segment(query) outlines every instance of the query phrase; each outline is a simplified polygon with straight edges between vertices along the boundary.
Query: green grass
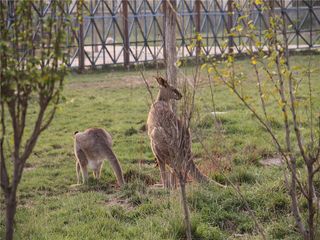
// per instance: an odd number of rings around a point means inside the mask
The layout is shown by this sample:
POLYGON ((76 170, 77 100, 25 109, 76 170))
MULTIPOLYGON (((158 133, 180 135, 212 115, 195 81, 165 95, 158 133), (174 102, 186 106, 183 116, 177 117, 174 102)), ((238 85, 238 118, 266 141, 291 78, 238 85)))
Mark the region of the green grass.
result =
MULTIPOLYGON (((15 229, 16 239, 156 239, 181 239, 185 238, 179 190, 170 192, 152 187, 153 184, 160 181, 159 171, 154 164, 154 157, 149 146, 148 136, 144 128, 150 104, 150 98, 137 70, 127 71, 97 72, 80 75, 70 74, 67 79, 64 92, 65 102, 61 105, 53 122, 47 131, 42 134, 24 172, 18 193, 18 206, 15 229), (75 162, 73 151, 73 133, 91 127, 103 127, 111 133, 114 143, 114 150, 122 165, 128 184, 122 189, 115 188, 115 178, 109 164, 105 162, 100 181, 90 179, 89 184, 80 186, 70 186, 76 183, 75 162)), ((205 72, 196 97, 196 109, 192 125, 193 139, 193 151, 200 166, 210 177, 221 183, 228 184, 227 178, 239 186, 246 200, 264 229, 269 239, 299 239, 290 212, 290 206, 285 187, 281 169, 277 167, 264 167, 259 164, 260 159, 276 155, 270 137, 245 108, 225 87, 216 82, 214 88, 214 99, 217 111, 227 111, 227 114, 219 116, 219 129, 211 114, 213 107, 205 72), (207 155, 203 145, 212 155, 212 160, 207 155)), ((195 183, 190 183, 187 190, 191 213, 193 235, 195 239, 260 239, 256 226, 243 200, 235 192, 231 187, 224 189, 211 185, 201 186, 195 183)), ((247 60, 241 60, 237 69, 248 74, 245 91, 255 97, 256 88, 247 60)), ((273 123, 280 137, 281 133, 281 117, 275 109, 270 111, 274 118, 273 123)), ((156 95, 157 87, 155 81, 151 80, 157 71, 146 70, 145 74, 154 87, 152 91, 156 95)), ((293 61, 297 64, 303 64, 308 60, 308 56, 296 56, 293 61)), ((313 75, 315 94, 319 93, 320 83, 317 76, 313 75)), ((4 234, 4 215, 0 216, 0 237, 4 234)), ((187 76, 191 76, 193 69, 189 66, 183 70, 187 76)), ((314 63, 320 61, 320 57, 314 56, 314 63)), ((0 210, 4 210, 3 201, 0 210)))

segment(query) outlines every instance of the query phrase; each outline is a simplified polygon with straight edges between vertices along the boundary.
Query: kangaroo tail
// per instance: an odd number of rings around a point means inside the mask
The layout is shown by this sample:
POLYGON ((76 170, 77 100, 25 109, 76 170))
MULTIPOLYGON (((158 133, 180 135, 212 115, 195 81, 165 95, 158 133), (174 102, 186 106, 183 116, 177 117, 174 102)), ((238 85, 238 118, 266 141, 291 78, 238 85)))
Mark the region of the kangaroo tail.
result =
POLYGON ((193 161, 191 161, 189 167, 190 175, 197 181, 203 183, 208 183, 209 181, 208 177, 203 174, 197 167, 193 161))
POLYGON ((112 150, 113 149, 107 148, 107 155, 111 165, 115 174, 119 185, 121 186, 125 184, 124 178, 123 174, 122 169, 118 160, 116 156, 112 150))
POLYGON ((197 167, 193 161, 191 161, 190 166, 190 170, 189 168, 190 174, 191 176, 199 182, 202 183, 213 183, 218 186, 224 188, 228 187, 215 181, 211 179, 210 179, 201 172, 197 167))

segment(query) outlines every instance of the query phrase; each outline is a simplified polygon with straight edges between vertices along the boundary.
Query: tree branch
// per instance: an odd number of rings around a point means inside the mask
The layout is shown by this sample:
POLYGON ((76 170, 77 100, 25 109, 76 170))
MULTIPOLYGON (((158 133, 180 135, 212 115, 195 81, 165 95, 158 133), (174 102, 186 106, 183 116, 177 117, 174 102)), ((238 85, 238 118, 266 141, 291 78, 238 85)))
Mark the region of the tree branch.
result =
MULTIPOLYGON (((9 178, 7 171, 5 160, 4 149, 4 142, 6 130, 5 122, 4 117, 4 113, 5 109, 4 108, 4 104, 2 100, 0 104, 1 108, 1 126, 2 132, 1 130, 0 147, 0 165, 1 183, 1 187, 6 195, 8 194, 9 190, 10 181, 9 178)), ((2 89, 0 89, 1 92, 2 89)), ((1 84, 0 87, 1 88, 1 84)))
MULTIPOLYGON (((291 173, 295 172, 294 171, 293 167, 291 165, 285 150, 282 148, 280 143, 270 127, 262 118, 248 103, 237 90, 234 85, 231 84, 226 80, 224 78, 219 72, 215 66, 214 68, 215 72, 223 83, 235 93, 236 95, 246 107, 256 118, 262 125, 267 131, 276 145, 278 151, 281 155, 285 161, 291 173)), ((296 180, 299 186, 302 193, 306 196, 307 196, 307 194, 304 189, 300 181, 297 177, 295 173, 293 177, 296 180)), ((289 154, 290 160, 291 160, 293 156, 289 154)))

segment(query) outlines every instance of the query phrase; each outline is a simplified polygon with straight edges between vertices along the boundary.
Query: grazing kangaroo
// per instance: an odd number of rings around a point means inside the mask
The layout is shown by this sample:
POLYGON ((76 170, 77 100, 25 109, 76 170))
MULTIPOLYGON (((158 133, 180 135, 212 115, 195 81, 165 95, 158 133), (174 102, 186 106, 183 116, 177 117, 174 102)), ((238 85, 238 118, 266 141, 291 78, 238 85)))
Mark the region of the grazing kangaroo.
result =
POLYGON ((177 118, 173 111, 169 102, 171 99, 178 100, 182 99, 182 94, 176 89, 168 84, 166 80, 160 77, 156 78, 160 86, 160 89, 156 101, 153 103, 149 112, 147 123, 149 136, 152 150, 157 160, 160 170, 162 181, 165 188, 175 187, 175 177, 173 173, 169 177, 166 173, 166 165, 168 165, 172 168, 174 164, 173 160, 179 158, 178 153, 184 151, 185 160, 187 164, 187 168, 190 172, 190 175, 199 182, 208 182, 208 178, 200 172, 193 161, 193 157, 191 151, 191 140, 190 131, 183 125, 181 120, 177 118))
POLYGON ((76 166, 77 179, 78 185, 80 182, 80 168, 82 173, 83 183, 87 182, 88 178, 88 165, 93 171, 94 177, 98 179, 100 178, 101 171, 103 162, 106 158, 109 160, 117 179, 119 185, 122 186, 124 183, 124 179, 121 167, 119 162, 112 150, 112 140, 111 136, 108 132, 103 129, 99 128, 90 128, 83 132, 75 132, 74 139, 74 149, 75 155, 77 159, 76 166))

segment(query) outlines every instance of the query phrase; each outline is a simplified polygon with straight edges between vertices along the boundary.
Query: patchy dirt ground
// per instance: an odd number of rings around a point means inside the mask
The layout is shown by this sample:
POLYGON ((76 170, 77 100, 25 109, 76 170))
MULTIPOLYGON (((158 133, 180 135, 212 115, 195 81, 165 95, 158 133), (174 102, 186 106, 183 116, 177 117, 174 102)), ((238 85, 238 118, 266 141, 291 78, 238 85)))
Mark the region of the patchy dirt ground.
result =
POLYGON ((262 159, 258 162, 262 165, 265 166, 281 166, 283 163, 283 159, 282 161, 281 157, 272 157, 270 158, 262 159))

